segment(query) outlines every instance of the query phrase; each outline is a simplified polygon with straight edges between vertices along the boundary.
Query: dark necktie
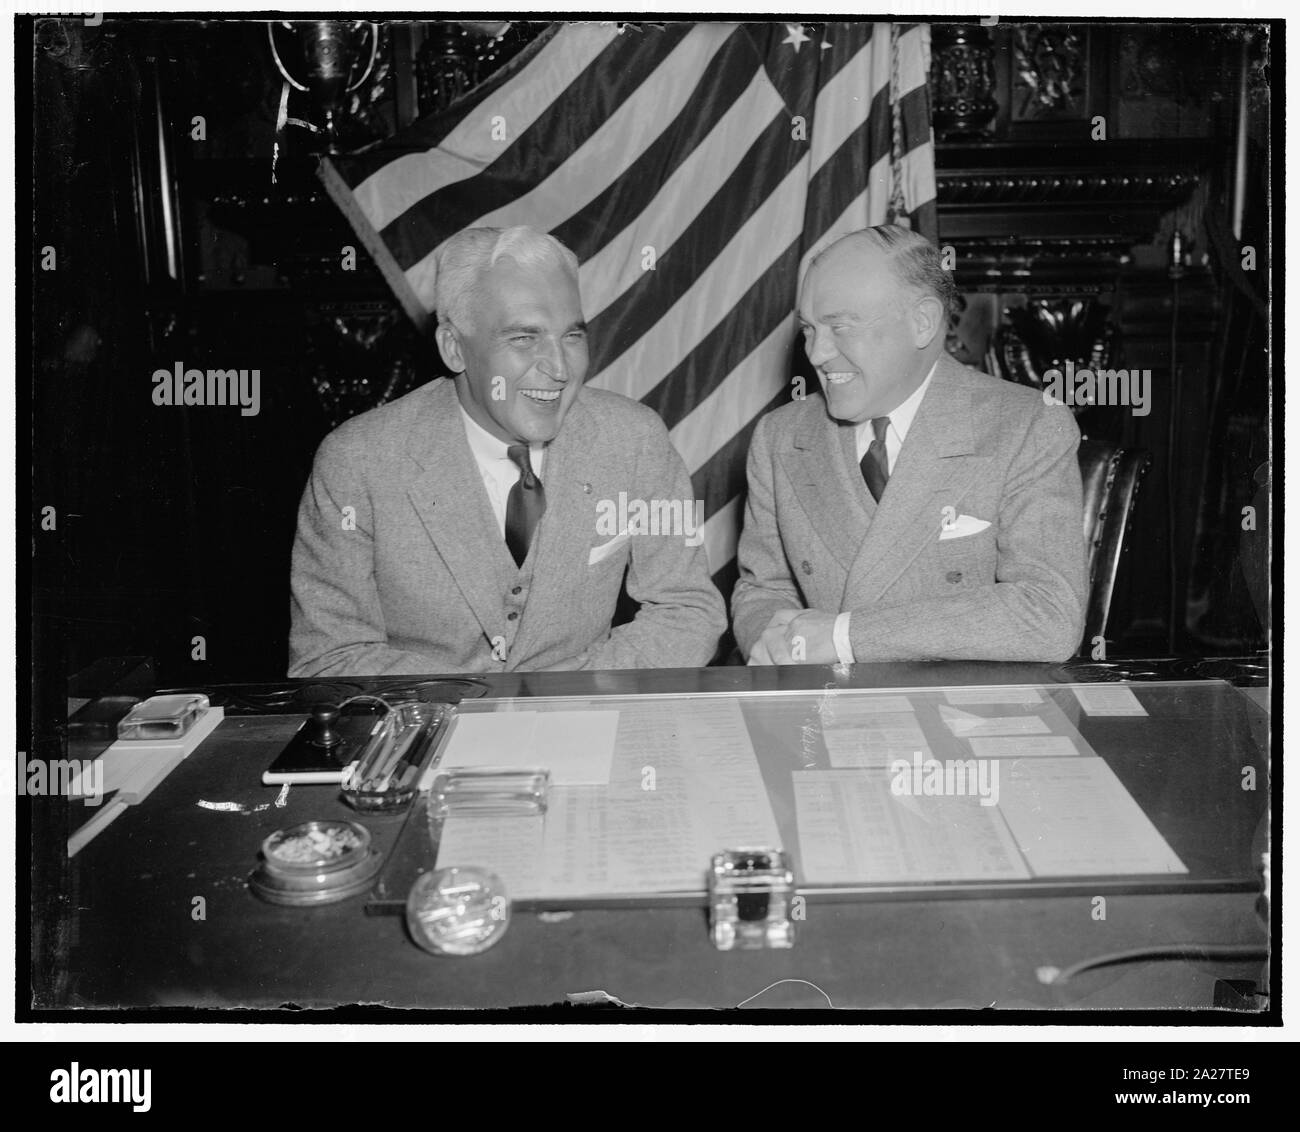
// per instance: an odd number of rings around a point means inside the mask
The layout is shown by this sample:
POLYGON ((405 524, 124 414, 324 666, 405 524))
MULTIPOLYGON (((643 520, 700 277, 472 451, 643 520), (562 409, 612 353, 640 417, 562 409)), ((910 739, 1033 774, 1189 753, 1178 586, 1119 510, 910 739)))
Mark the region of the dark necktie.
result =
POLYGON ((888 416, 871 420, 874 438, 860 463, 861 472, 874 500, 879 503, 889 478, 888 459, 886 444, 886 434, 889 423, 888 416))
POLYGON ((536 528, 546 508, 544 488, 540 480, 534 473, 530 460, 528 445, 508 446, 507 455, 520 469, 520 479, 512 488, 508 496, 505 525, 505 537, 507 545, 518 566, 523 566, 536 528))

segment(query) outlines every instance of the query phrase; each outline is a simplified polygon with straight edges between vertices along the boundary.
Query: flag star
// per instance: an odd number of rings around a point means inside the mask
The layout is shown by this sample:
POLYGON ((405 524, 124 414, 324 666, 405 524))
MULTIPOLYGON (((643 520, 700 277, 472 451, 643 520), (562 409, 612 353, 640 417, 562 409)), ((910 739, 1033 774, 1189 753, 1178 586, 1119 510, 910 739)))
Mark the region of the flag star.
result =
POLYGON ((832 47, 831 43, 823 40, 820 45, 820 49, 824 51, 832 47))
POLYGON ((783 45, 788 44, 792 46, 796 54, 802 44, 809 41, 810 37, 805 33, 801 24, 786 24, 787 36, 782 42, 783 45))

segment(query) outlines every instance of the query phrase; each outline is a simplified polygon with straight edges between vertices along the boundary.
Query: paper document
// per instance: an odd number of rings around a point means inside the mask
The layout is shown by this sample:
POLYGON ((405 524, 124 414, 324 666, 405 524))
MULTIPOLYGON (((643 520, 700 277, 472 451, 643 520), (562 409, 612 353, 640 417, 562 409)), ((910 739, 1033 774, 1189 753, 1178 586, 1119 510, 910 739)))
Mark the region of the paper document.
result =
MULTIPOLYGON (((636 703, 610 713, 535 712, 497 713, 504 717, 534 714, 540 717, 599 714, 617 715, 619 721, 607 786, 566 786, 552 783, 545 819, 454 817, 445 824, 437 863, 472 863, 497 870, 514 897, 553 898, 704 890, 711 856, 724 849, 751 846, 780 846, 778 828, 739 704, 729 699, 636 703)), ((508 727, 488 738, 513 741, 508 727)), ((486 732, 471 730, 471 739, 482 740, 486 732)), ((573 734, 571 721, 564 721, 565 734, 573 734)))
POLYGON ((999 807, 1036 877, 1102 876, 1183 873, 1188 871, 1104 760, 1097 758, 1037 759, 1004 767, 999 807))
POLYGON ((891 788, 892 776, 885 771, 793 771, 800 851, 800 876, 811 884, 1028 879, 1030 875, 997 808, 981 805, 979 796, 916 796, 895 794, 891 788))
POLYGON ((885 713, 856 717, 863 722, 848 726, 841 725, 839 716, 835 726, 826 726, 824 720, 822 735, 831 766, 839 768, 864 767, 888 767, 896 758, 911 759, 918 751, 923 757, 929 757, 930 749, 915 714, 906 713, 885 713))
POLYGON ((473 712, 459 715, 438 769, 497 767, 542 767, 551 771, 552 785, 599 785, 608 784, 619 722, 619 711, 568 711, 473 712))
POLYGON ((1072 739, 1066 736, 1044 735, 1040 736, 1017 736, 975 737, 970 740, 971 751, 977 758, 1016 758, 1073 756, 1080 753, 1072 739))
POLYGON ((909 698, 901 695, 885 695, 847 691, 843 692, 829 690, 818 702, 818 710, 824 727, 870 722, 876 716, 882 713, 910 713, 914 710, 909 698))
POLYGON ((544 834, 544 816, 527 816, 474 815, 449 817, 443 822, 436 867, 486 867, 496 874, 504 883, 507 895, 512 899, 525 897, 537 891, 542 869, 544 834))
POLYGON ((1081 707, 1089 716, 1147 716, 1147 711, 1137 699, 1132 690, 1127 687, 1108 684, 1077 687, 1072 689, 1081 707))
POLYGON ((977 736, 1048 734, 1051 730, 1045 721, 1037 715, 1029 715, 1002 717, 984 717, 941 703, 938 707, 940 716, 956 738, 969 738, 977 736))

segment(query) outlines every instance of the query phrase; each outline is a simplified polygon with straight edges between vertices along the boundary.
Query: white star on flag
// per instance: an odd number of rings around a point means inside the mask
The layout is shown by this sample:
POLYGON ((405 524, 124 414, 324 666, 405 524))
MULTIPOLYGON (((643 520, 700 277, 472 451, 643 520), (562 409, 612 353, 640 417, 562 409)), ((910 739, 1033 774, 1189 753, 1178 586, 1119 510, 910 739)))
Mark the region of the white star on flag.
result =
POLYGON ((792 46, 796 54, 802 44, 809 41, 810 37, 805 33, 801 24, 785 24, 788 34, 782 42, 784 44, 788 44, 792 46))

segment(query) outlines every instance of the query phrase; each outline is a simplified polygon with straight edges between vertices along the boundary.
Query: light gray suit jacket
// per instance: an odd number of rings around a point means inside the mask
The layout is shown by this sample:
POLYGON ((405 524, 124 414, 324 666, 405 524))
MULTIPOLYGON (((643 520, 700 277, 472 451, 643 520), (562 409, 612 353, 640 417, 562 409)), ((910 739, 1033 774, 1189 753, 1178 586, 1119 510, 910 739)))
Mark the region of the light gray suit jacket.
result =
POLYGON ((409 674, 537 669, 589 652, 586 668, 691 667, 709 663, 726 623, 724 603, 710 580, 703 548, 669 535, 633 535, 592 565, 591 551, 610 540, 597 526, 597 504, 627 491, 629 499, 689 499, 693 494, 688 474, 657 413, 623 396, 591 388, 580 390, 547 454, 543 478, 548 505, 521 571, 507 549, 466 437, 454 383, 441 379, 343 424, 322 441, 300 507, 292 564, 290 676, 409 674), (628 596, 642 605, 634 621, 610 631, 625 572, 628 596))
POLYGON ((758 423, 748 456, 748 507, 738 550, 739 579, 733 594, 734 632, 747 656, 777 610, 810 608, 833 613, 851 611, 850 636, 855 660, 977 659, 1057 662, 1072 656, 1080 644, 1086 600, 1086 569, 1077 427, 1067 407, 1045 404, 1039 392, 980 373, 942 355, 903 444, 879 506, 870 496, 858 466, 853 427, 833 420, 820 393, 778 408, 758 423), (960 535, 979 521, 989 524, 976 533, 960 535))

